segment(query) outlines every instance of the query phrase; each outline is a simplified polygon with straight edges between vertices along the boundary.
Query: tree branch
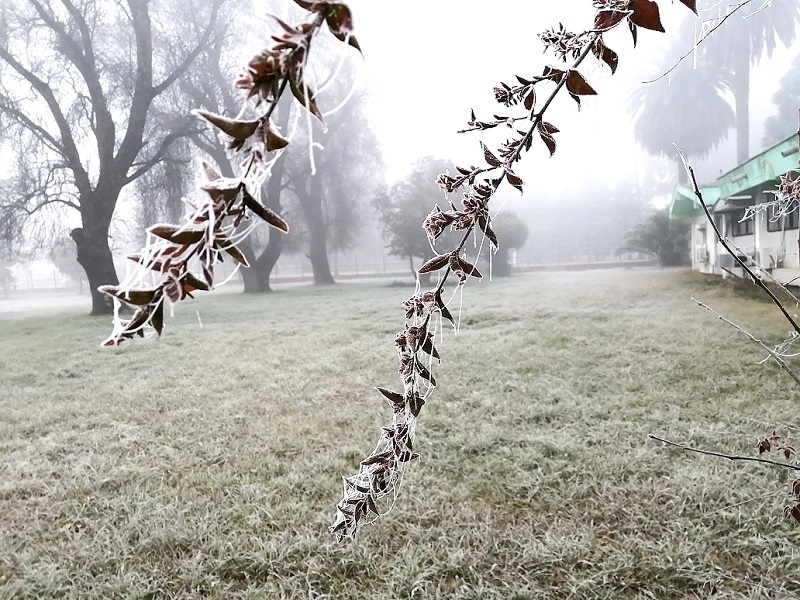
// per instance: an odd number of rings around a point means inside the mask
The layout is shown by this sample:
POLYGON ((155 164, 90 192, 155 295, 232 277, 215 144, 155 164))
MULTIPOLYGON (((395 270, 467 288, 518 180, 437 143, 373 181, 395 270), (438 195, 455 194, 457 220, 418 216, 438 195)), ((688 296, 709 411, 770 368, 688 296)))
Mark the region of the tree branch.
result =
POLYGON ((192 62, 204 51, 213 32, 215 24, 222 0, 215 0, 212 6, 211 14, 206 28, 197 44, 162 82, 152 87, 152 98, 154 98, 162 93, 187 71, 192 62))
POLYGON ((699 306, 714 315, 722 321, 731 326, 747 337, 754 343, 758 345, 768 353, 785 372, 800 386, 800 379, 786 363, 780 355, 770 348, 763 342, 736 324, 721 315, 703 303, 694 298, 690 298, 699 306))
POLYGON ((140 177, 150 169, 161 161, 173 143, 177 140, 186 137, 190 137, 202 132, 198 129, 187 129, 189 130, 170 131, 162 140, 153 156, 146 160, 140 163, 134 172, 127 175, 125 179, 125 185, 132 182, 140 177))
POLYGON ((127 127, 125 135, 114 158, 119 164, 128 166, 132 164, 141 148, 144 130, 150 105, 152 101, 152 63, 153 53, 151 23, 148 8, 148 3, 137 0, 127 0, 131 13, 131 23, 134 32, 136 48, 136 74, 134 80, 134 88, 127 120, 127 127))
POLYGON ((116 126, 101 84, 92 44, 91 33, 83 15, 69 0, 61 0, 80 32, 80 43, 68 32, 66 26, 46 10, 38 0, 29 0, 35 8, 41 19, 58 37, 64 55, 78 70, 86 85, 97 120, 97 126, 93 128, 97 144, 99 158, 102 165, 112 159, 116 135, 116 126))
POLYGON ((29 83, 39 95, 43 98, 56 122, 61 136, 61 145, 64 149, 64 156, 75 176, 77 186, 81 189, 87 191, 91 189, 91 183, 87 172, 82 165, 79 153, 67 120, 63 113, 52 89, 47 84, 18 62, 4 47, 0 47, 0 58, 29 83))
POLYGON ((762 458, 728 454, 707 450, 692 447, 683 443, 679 443, 664 439, 649 433, 647 438, 662 442, 667 445, 679 448, 683 450, 700 454, 722 458, 732 461, 737 461, 754 462, 776 466, 791 470, 800 470, 800 465, 796 464, 789 464, 762 458))
POLYGON ((67 158, 65 150, 59 141, 48 131, 43 127, 35 122, 25 113, 12 105, 10 99, 4 96, 0 95, 0 107, 4 113, 8 115, 19 123, 36 137, 49 148, 66 160, 67 158))
POLYGON ((667 76, 679 66, 682 61, 695 51, 698 46, 715 32, 729 18, 736 12, 752 2, 752 0, 745 0, 741 2, 723 17, 707 32, 700 37, 691 48, 676 61, 674 65, 654 79, 643 81, 642 84, 647 84, 654 83, 667 76))

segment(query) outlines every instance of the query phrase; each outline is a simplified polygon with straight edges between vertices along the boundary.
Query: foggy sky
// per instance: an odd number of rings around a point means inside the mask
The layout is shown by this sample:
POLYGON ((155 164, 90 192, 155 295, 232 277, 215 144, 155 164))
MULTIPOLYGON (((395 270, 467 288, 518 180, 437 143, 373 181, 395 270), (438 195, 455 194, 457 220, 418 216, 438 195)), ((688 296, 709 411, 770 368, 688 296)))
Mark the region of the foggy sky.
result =
MULTIPOLYGON (((516 0, 496 0, 489 4, 453 0, 386 2, 351 0, 357 35, 365 54, 365 85, 371 100, 370 116, 383 142, 391 178, 400 178, 416 156, 433 154, 475 165, 480 156, 476 134, 456 134, 465 124, 471 107, 486 118, 509 111, 494 102, 492 90, 500 81, 512 82, 514 75, 540 74, 544 64, 559 64, 551 54, 544 55, 537 34, 561 21, 569 29, 580 31, 591 26, 594 10, 588 0, 562 0, 558 2, 520 2, 516 0)), ((656 162, 639 149, 632 137, 630 119, 623 107, 631 87, 639 84, 648 65, 658 61, 669 36, 689 10, 679 2, 663 2, 662 17, 667 34, 640 30, 638 46, 634 51, 628 30, 621 27, 607 35, 607 44, 620 54, 620 67, 612 78, 608 70, 589 61, 582 70, 600 95, 585 99, 580 114, 566 94, 548 113, 548 119, 562 130, 556 137, 560 147, 552 160, 542 151, 525 158, 519 173, 528 179, 535 178, 538 190, 560 186, 558 173, 573 181, 577 171, 586 179, 599 178, 608 182, 630 176, 644 177, 656 162)), ((751 155, 759 152, 763 120, 775 111, 770 99, 792 54, 780 46, 770 61, 765 59, 751 71, 751 155)), ((705 161, 696 161, 696 170, 703 181, 716 178, 719 169, 735 167, 734 131, 729 132, 728 142, 705 161)))

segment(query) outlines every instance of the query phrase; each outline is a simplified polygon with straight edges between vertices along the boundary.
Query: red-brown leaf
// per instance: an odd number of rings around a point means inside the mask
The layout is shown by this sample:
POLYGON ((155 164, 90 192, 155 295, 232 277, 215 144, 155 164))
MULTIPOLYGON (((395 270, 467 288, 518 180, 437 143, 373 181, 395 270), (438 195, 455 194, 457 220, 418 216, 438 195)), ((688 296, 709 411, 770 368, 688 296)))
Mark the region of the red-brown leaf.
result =
POLYGON ((592 48, 593 53, 597 59, 605 63, 611 70, 613 75, 616 71, 618 66, 619 60, 618 54, 606 46, 601 39, 598 39, 592 48))
POLYGON ((441 292, 437 290, 435 298, 437 306, 442 317, 448 320, 454 324, 454 320, 450 312, 445 305, 441 296, 441 292))
POLYGON ((486 161, 490 166, 495 167, 499 167, 502 163, 490 150, 482 141, 481 143, 481 147, 483 151, 484 157, 486 161))
MULTIPOLYGON (((498 248, 499 246, 496 234, 491 227, 490 220, 483 216, 478 218, 478 224, 481 229, 494 247, 498 248)), ((509 178, 509 182, 513 185, 515 184, 511 182, 509 178)), ((506 173, 507 177, 509 176, 509 173, 506 173)), ((513 177, 517 177, 515 175, 511 174, 513 177)), ((521 185, 521 180, 519 180, 521 185)))
POLYGON ((436 379, 432 374, 420 361, 416 361, 415 365, 419 376, 425 379, 431 383, 431 385, 436 386, 436 379))
POLYGON ((270 123, 266 122, 260 125, 258 131, 259 136, 265 146, 267 152, 271 152, 277 150, 285 148, 289 143, 289 141, 278 134, 273 130, 270 123))
POLYGON ((230 178, 222 177, 202 184, 200 188, 208 193, 214 202, 222 201, 229 203, 236 199, 243 187, 241 180, 230 178))
POLYGON ((151 320, 151 324, 156 331, 159 336, 160 336, 163 330, 163 302, 160 302, 157 308, 153 311, 151 320))
POLYGON ((531 88, 524 98, 523 102, 525 109, 529 111, 533 110, 535 103, 536 96, 533 88, 531 88))
POLYGON ((549 150, 551 158, 553 156, 556 150, 556 143, 553 137, 544 133, 540 133, 540 137, 549 150))
MULTIPOLYGON (((511 171, 506 171, 506 178, 511 185, 517 189, 522 193, 523 191, 523 180, 511 171)), ((484 230, 492 243, 497 247, 497 241, 493 231, 487 225, 488 231, 485 228, 484 230)), ((551 154, 552 157, 552 151, 551 154)))
POLYGON ((665 31, 661 22, 658 4, 652 0, 632 0, 631 7, 633 12, 630 18, 632 24, 651 30, 661 32, 665 31))
POLYGON ((596 91, 591 87, 583 76, 575 69, 568 70, 566 83, 567 91, 576 96, 585 95, 596 95, 596 91))
POLYGON ((542 77, 552 81, 558 83, 562 80, 565 75, 565 71, 549 66, 545 66, 542 77))
POLYGON ((125 257, 141 266, 158 272, 163 272, 169 266, 169 258, 166 263, 164 261, 153 259, 149 259, 149 262, 144 262, 144 257, 140 254, 130 254, 125 257))
POLYGON ((392 458, 392 454, 391 450, 388 450, 372 455, 368 457, 360 463, 363 466, 368 466, 379 463, 384 462, 390 461, 392 458))
POLYGON ((426 336, 420 347, 422 351, 432 356, 433 358, 440 359, 440 356, 438 352, 433 343, 433 335, 428 331, 426 336))
POLYGON ((399 393, 379 387, 374 388, 385 397, 390 403, 395 404, 404 404, 404 396, 399 393))
POLYGON ((539 133, 544 133, 548 135, 552 135, 561 131, 557 127, 550 123, 541 120, 538 126, 539 133))
POLYGON ((696 15, 697 14, 696 1, 697 0, 680 0, 683 4, 693 11, 696 15))
POLYGON ((270 209, 264 206, 259 202, 245 189, 243 192, 243 201, 246 207, 253 211, 259 217, 273 227, 285 233, 289 233, 289 227, 287 222, 276 213, 270 209))
POLYGON ((230 119, 221 115, 198 109, 194 113, 213 124, 216 127, 235 140, 242 141, 253 135, 260 124, 260 119, 249 121, 230 119))
POLYGON ((220 173, 211 165, 205 161, 202 162, 203 169, 207 179, 211 181, 218 179, 221 177, 220 173))
POLYGON ((353 31, 353 23, 351 11, 347 5, 342 3, 330 3, 325 12, 325 20, 332 33, 346 33, 353 31))
POLYGON ((98 290, 106 294, 117 298, 129 304, 139 306, 146 306, 153 302, 155 298, 157 289, 141 289, 121 290, 116 286, 108 285, 98 286, 98 290))
MULTIPOLYGON (((184 283, 184 289, 188 286, 192 288, 197 290, 208 291, 210 286, 205 282, 202 281, 191 273, 187 272, 182 276, 182 280, 184 283)), ((192 291, 191 289, 186 291, 192 291)))
POLYGON ((196 243, 203 239, 206 230, 185 229, 173 224, 160 224, 149 227, 148 231, 152 234, 158 237, 166 240, 178 245, 187 245, 196 243))
POLYGON ((429 260, 425 263, 418 269, 418 273, 422 274, 432 272, 438 270, 447 265, 451 255, 449 253, 444 255, 439 255, 429 260))
POLYGON ((467 275, 480 279, 482 278, 482 275, 475 266, 459 256, 456 255, 457 262, 459 269, 467 275))
POLYGON ((245 267, 250 267, 249 263, 247 259, 238 248, 232 243, 228 237, 218 233, 215 237, 214 243, 215 247, 223 250, 229 254, 236 262, 245 267))
POLYGON ((349 45, 357 50, 363 55, 363 52, 357 40, 356 36, 352 35, 353 34, 348 35, 343 33, 334 33, 333 35, 338 39, 343 42, 347 41, 348 45, 349 45))
POLYGON ((800 522, 800 504, 794 506, 790 507, 786 507, 784 512, 785 512, 786 517, 793 517, 796 521, 800 522))
POLYGON ((293 94, 300 104, 307 108, 310 112, 322 122, 323 122, 323 118, 314 99, 314 95, 309 88, 306 88, 310 93, 307 97, 302 82, 296 82, 293 78, 290 82, 290 87, 293 94))
POLYGON ((630 11, 600 10, 595 14, 594 26, 594 30, 602 32, 609 30, 616 26, 626 17, 630 14, 630 11))
POLYGON ((368 493, 365 497, 366 505, 367 510, 377 515, 381 515, 380 514, 376 506, 375 501, 372 494, 368 493))

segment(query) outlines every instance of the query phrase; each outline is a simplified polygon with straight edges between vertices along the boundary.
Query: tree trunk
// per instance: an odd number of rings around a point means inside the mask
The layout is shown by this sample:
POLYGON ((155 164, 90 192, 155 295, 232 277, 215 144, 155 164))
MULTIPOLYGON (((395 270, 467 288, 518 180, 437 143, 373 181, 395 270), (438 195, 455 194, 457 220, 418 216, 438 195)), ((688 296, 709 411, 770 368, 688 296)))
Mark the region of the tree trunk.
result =
POLYGON ((238 245, 247 258, 251 266, 241 270, 244 286, 244 293, 263 293, 272 291, 269 281, 273 270, 282 252, 283 246, 283 234, 274 229, 270 229, 268 243, 263 252, 257 258, 252 248, 251 239, 247 238, 238 245))
POLYGON ((331 273, 327 250, 326 234, 324 225, 315 224, 310 217, 308 221, 310 236, 310 246, 308 256, 312 266, 315 285, 325 285, 334 284, 335 281, 331 273))
POLYGON ((241 267, 240 272, 244 286, 244 293, 259 293, 269 291, 268 282, 266 286, 263 285, 263 276, 257 270, 257 258, 253 249, 251 238, 248 237, 239 242, 239 249, 247 259, 251 267, 247 268, 241 267))
POLYGON ((509 254, 508 249, 501 246, 497 251, 494 257, 492 267, 494 276, 501 277, 505 277, 510 276, 512 268, 509 259, 509 254))
POLYGON ((750 158, 749 141, 749 98, 750 76, 750 60, 748 44, 744 44, 740 50, 736 52, 735 59, 734 76, 731 87, 735 102, 737 145, 737 160, 740 165, 750 158))
POLYGON ((296 191, 306 220, 310 240, 308 256, 312 266, 315 285, 327 285, 336 283, 331 273, 327 245, 327 233, 323 215, 322 205, 323 201, 320 178, 311 176, 308 188, 301 184, 296 191))
POLYGON ((92 306, 91 315, 109 315, 113 313, 113 303, 111 298, 99 291, 98 287, 102 285, 115 285, 119 283, 108 242, 107 227, 95 228, 88 236, 83 228, 72 229, 71 235, 77 246, 77 260, 86 273, 92 298, 92 306))
MULTIPOLYGON (((244 284, 244 293, 262 293, 272 291, 269 282, 272 271, 282 253, 284 242, 284 233, 270 227, 268 242, 262 253, 256 258, 249 236, 240 245, 251 266, 241 270, 244 284)), ((282 213, 281 200, 281 193, 284 185, 283 178, 285 167, 285 160, 282 156, 275 164, 265 189, 265 206, 278 214, 282 213)))

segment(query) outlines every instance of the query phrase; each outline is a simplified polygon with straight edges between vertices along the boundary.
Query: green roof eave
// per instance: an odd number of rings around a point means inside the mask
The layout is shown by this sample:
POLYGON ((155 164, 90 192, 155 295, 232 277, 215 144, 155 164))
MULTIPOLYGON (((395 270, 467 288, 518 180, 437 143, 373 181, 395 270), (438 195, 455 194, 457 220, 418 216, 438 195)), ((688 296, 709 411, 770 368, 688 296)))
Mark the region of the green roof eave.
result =
MULTIPOLYGON (((671 202, 669 206, 669 219, 684 219, 693 218, 703 213, 702 207, 697 197, 692 189, 684 185, 680 184, 675 188, 671 202)), ((700 189, 705 204, 710 208, 714 206, 721 197, 721 189, 717 186, 701 186, 700 189)))
POLYGON ((763 184, 774 180, 792 170, 798 168, 798 136, 795 134, 790 137, 748 160, 727 173, 719 177, 717 181, 723 197, 728 197, 741 195, 763 184))

